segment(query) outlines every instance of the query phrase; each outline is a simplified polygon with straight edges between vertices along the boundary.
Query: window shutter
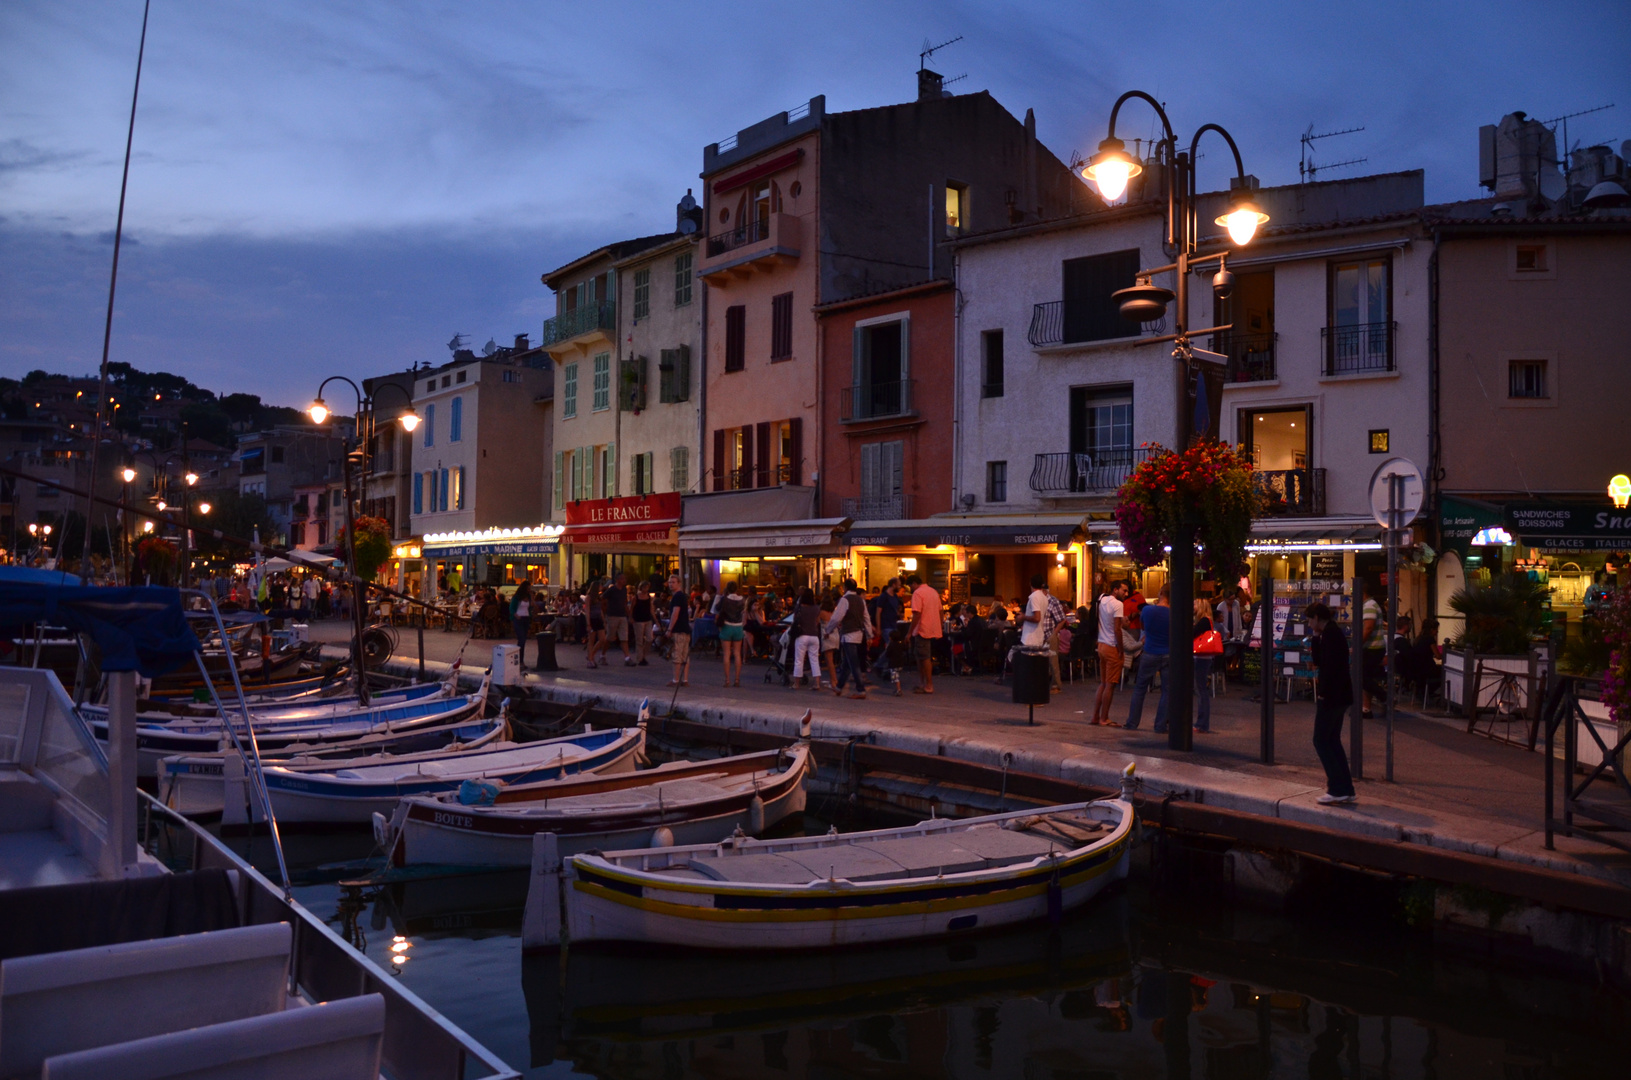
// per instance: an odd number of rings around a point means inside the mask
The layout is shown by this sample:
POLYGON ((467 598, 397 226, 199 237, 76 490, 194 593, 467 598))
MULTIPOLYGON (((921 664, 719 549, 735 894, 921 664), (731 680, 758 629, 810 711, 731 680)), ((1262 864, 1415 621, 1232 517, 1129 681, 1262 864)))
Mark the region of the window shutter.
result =
POLYGON ((450 406, 450 428, 449 441, 454 443, 462 440, 462 396, 457 396, 452 399, 450 406))
POLYGON ((439 470, 438 485, 438 506, 440 510, 446 512, 449 508, 448 492, 449 474, 447 467, 439 470))
POLYGON ((637 408, 643 410, 647 407, 649 362, 647 357, 642 355, 637 359, 638 399, 637 408))
POLYGON ((609 443, 604 446, 604 458, 601 472, 602 488, 599 497, 604 498, 611 498, 616 497, 618 490, 618 476, 615 444, 609 443))
POLYGON ((861 446, 861 496, 863 500, 874 500, 878 498, 879 444, 869 443, 861 446))
POLYGON ((675 394, 673 401, 688 401, 691 375, 691 357, 689 345, 681 345, 675 352, 675 361, 676 365, 674 382, 675 394))
POLYGON ((790 458, 788 465, 789 470, 788 483, 795 486, 802 484, 802 418, 794 417, 788 421, 789 426, 790 458))
POLYGON ((726 456, 726 434, 724 429, 716 429, 714 433, 714 449, 713 468, 714 474, 713 491, 726 491, 725 483, 727 467, 726 456))
POLYGON ((575 502, 581 500, 582 484, 583 453, 581 449, 572 450, 571 473, 571 501, 575 502))
POLYGON ((553 508, 557 511, 562 510, 564 505, 563 476, 562 472, 563 460, 563 452, 557 450, 554 454, 554 465, 552 479, 553 508))
POLYGON ((423 513, 423 475, 415 473, 413 478, 412 493, 412 506, 414 515, 423 513))
POLYGON ((426 406, 424 426, 425 430, 423 446, 429 448, 434 446, 435 410, 435 406, 432 402, 426 406))
POLYGON ((676 446, 671 451, 671 489, 676 492, 684 492, 689 489, 688 460, 688 446, 676 446))
MULTIPOLYGON (((900 338, 900 352, 899 377, 903 384, 911 377, 910 352, 910 318, 904 318, 899 322, 900 338)), ((904 410, 909 404, 903 393, 899 403, 904 410)))
POLYGON ((759 422, 756 429, 757 457, 757 477, 756 486, 763 487, 773 486, 779 482, 778 474, 779 456, 773 453, 771 434, 771 425, 767 422, 759 422))
POLYGON ((741 488, 749 488, 754 486, 754 449, 753 430, 751 426, 746 426, 741 429, 742 451, 740 467, 741 472, 736 481, 737 486, 741 488))
POLYGON ((660 403, 669 403, 675 401, 674 390, 674 383, 675 365, 674 356, 675 350, 664 349, 659 352, 659 397, 660 403))
POLYGON ((903 441, 893 441, 882 444, 880 452, 880 471, 881 493, 884 498, 891 499, 900 496, 903 490, 903 441))
POLYGON ((642 494, 650 494, 655 492, 654 459, 654 451, 647 451, 644 455, 644 467, 643 476, 644 482, 642 494))

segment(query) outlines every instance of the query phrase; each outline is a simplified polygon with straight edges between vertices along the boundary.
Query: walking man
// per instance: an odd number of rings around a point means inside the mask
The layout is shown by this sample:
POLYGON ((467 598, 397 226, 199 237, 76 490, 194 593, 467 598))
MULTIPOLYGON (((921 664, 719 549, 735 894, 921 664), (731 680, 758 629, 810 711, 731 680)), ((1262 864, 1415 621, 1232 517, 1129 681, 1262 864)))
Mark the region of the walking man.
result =
POLYGON ((688 684, 689 662, 689 653, 691 641, 690 610, 689 600, 677 575, 669 577, 667 585, 670 594, 668 603, 667 631, 670 637, 671 654, 670 658, 673 665, 673 677, 668 686, 684 686, 688 684))
POLYGON ((834 693, 842 697, 846 678, 853 677, 853 690, 850 696, 855 699, 866 699, 866 690, 862 675, 864 663, 861 655, 864 643, 872 637, 872 627, 869 613, 853 579, 845 579, 844 593, 836 603, 832 615, 826 623, 826 630, 838 629, 840 633, 840 665, 834 693))
POLYGON ((1111 719, 1110 711, 1115 689, 1119 684, 1123 665, 1121 647, 1123 627, 1123 602, 1128 593, 1128 584, 1124 581, 1117 581, 1110 591, 1101 596, 1098 603, 1098 628, 1097 647, 1100 683, 1096 699, 1093 721, 1096 725, 1119 727, 1118 723, 1111 719))
POLYGON ((1160 693, 1153 729, 1156 734, 1164 734, 1167 729, 1167 710, 1171 680, 1166 677, 1170 648, 1171 613, 1169 606, 1170 591, 1168 585, 1162 585, 1155 604, 1146 604, 1139 610, 1143 626, 1143 646, 1133 690, 1128 718, 1125 723, 1126 730, 1136 730, 1140 724, 1144 699, 1151 684, 1158 675, 1162 676, 1160 693))
MULTIPOLYGON (((913 588, 910 599, 912 616, 910 635, 913 657, 917 664, 921 683, 913 689, 915 694, 934 694, 932 678, 933 660, 933 647, 943 636, 942 604, 938 591, 924 582, 916 575, 911 575, 906 583, 913 588)), ((885 596, 891 596, 891 590, 886 589, 885 596)))
POLYGON ((602 653, 608 650, 612 641, 618 644, 626 666, 634 666, 636 661, 631 652, 628 635, 629 601, 625 574, 619 573, 615 578, 613 584, 604 591, 604 618, 606 629, 606 643, 602 653))
POLYGON ((1348 761, 1341 740, 1343 717, 1354 701, 1347 639, 1341 628, 1334 622, 1331 609, 1324 603, 1316 602, 1308 606, 1305 613, 1315 636, 1312 649, 1318 670, 1316 706, 1313 734, 1313 744, 1327 775, 1327 793, 1318 798, 1318 803, 1347 805, 1357 802, 1348 761))

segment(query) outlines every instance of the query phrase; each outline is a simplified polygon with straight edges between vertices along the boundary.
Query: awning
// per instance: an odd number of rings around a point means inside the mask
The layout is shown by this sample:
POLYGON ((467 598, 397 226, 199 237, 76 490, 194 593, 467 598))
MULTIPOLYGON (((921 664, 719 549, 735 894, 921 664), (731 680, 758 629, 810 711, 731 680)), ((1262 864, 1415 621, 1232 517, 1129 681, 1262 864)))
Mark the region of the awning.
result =
MULTIPOLYGON (((1247 542, 1248 553, 1308 551, 1381 550, 1381 528, 1373 519, 1353 517, 1349 518, 1274 518, 1254 520, 1247 542)), ((1088 526, 1093 539, 1115 553, 1108 545, 1115 544, 1119 550, 1119 527, 1114 521, 1094 521, 1088 526)))
POLYGON ((649 495, 578 501, 565 504, 566 528, 562 538, 575 545, 657 544, 673 544, 672 530, 679 522, 683 500, 679 493, 647 494, 649 495))
POLYGON ((321 554, 314 551, 302 550, 290 550, 289 557, 294 560, 316 567, 324 567, 341 562, 340 560, 332 556, 321 554))
POLYGON ((674 543, 673 521, 637 524, 569 526, 563 536, 566 541, 576 546, 595 545, 640 544, 670 545, 674 543))
POLYGON ((678 538, 681 551, 688 554, 720 556, 768 554, 785 555, 843 555, 846 545, 838 537, 851 523, 851 519, 841 517, 790 521, 725 524, 691 525, 679 527, 678 538))
POLYGON ((900 547, 904 546, 986 548, 1049 545, 1061 550, 1086 537, 1081 515, 1023 515, 1019 516, 978 516, 858 522, 842 538, 850 547, 865 546, 900 547))
POLYGON ((458 542, 439 545, 426 542, 421 545, 422 556, 427 559, 437 559, 474 556, 478 555, 521 558, 549 556, 558 553, 559 545, 555 540, 525 540, 521 541, 508 541, 458 542))

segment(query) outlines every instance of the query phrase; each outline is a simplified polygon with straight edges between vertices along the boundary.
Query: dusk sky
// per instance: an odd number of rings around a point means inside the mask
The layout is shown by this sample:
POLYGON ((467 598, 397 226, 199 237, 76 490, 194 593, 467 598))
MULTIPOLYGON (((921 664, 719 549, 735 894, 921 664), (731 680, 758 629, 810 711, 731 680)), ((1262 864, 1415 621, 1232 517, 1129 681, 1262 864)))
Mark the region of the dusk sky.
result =
MULTIPOLYGON (((964 36, 932 61, 960 93, 988 90, 1017 117, 1034 107, 1041 139, 1061 158, 1096 146, 1117 93, 1139 87, 1165 101, 1183 138, 1208 120, 1228 127, 1263 185, 1296 183, 1300 133, 1363 126, 1365 131, 1320 143, 1317 160, 1369 159, 1327 176, 1424 168, 1429 201, 1477 198, 1477 128, 1517 108, 1543 119, 1614 102, 1619 107, 1569 121, 1570 144, 1631 139, 1631 4, 1625 3, 1085 3, 566 4, 250 3, 154 0, 138 112, 111 359, 183 375, 218 392, 251 391, 279 404, 304 405, 326 374, 360 377, 448 360, 446 341, 460 330, 475 344, 537 332, 554 305, 538 274, 606 242, 673 228, 673 203, 697 182, 703 145, 822 93, 831 112, 911 100, 922 41, 964 36)), ((0 7, 0 374, 17 377, 33 368, 90 374, 99 361, 120 171, 142 9, 140 0, 9 0, 0 7)), ((1154 115, 1136 103, 1124 113, 1126 138, 1151 134, 1154 115)), ((1202 187, 1224 187, 1228 174, 1215 145, 1201 167, 1202 187)))

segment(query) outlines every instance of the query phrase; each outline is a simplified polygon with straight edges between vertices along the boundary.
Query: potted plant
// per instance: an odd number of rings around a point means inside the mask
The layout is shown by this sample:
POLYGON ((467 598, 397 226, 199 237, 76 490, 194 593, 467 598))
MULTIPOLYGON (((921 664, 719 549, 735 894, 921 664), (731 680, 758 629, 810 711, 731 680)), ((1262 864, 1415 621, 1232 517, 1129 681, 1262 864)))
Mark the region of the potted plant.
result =
POLYGON ((1131 558, 1141 567, 1159 564, 1176 536, 1193 529, 1194 539, 1202 545, 1201 569, 1219 582, 1233 582, 1246 570, 1245 546, 1253 518, 1261 515, 1265 500, 1253 481, 1253 468, 1248 455, 1216 440, 1203 440, 1185 451, 1171 451, 1158 444, 1148 444, 1147 458, 1135 468, 1120 488, 1115 513, 1123 545, 1131 558))
MULTIPOLYGON (((354 520, 355 537, 353 547, 355 563, 351 570, 363 581, 371 581, 391 556, 390 524, 381 517, 361 516, 354 520)), ((343 529, 337 538, 337 551, 347 551, 343 529)))
MULTIPOLYGON (((1531 667, 1530 644, 1543 635, 1548 597, 1547 587, 1521 574, 1509 574, 1492 580, 1489 585, 1464 587, 1450 596, 1449 607, 1463 617, 1464 627, 1446 654, 1446 689, 1452 703, 1464 704, 1466 684, 1473 678, 1480 661, 1485 671, 1529 675, 1531 667)), ((1479 688, 1481 704, 1497 691, 1497 687, 1483 682, 1479 688)))

